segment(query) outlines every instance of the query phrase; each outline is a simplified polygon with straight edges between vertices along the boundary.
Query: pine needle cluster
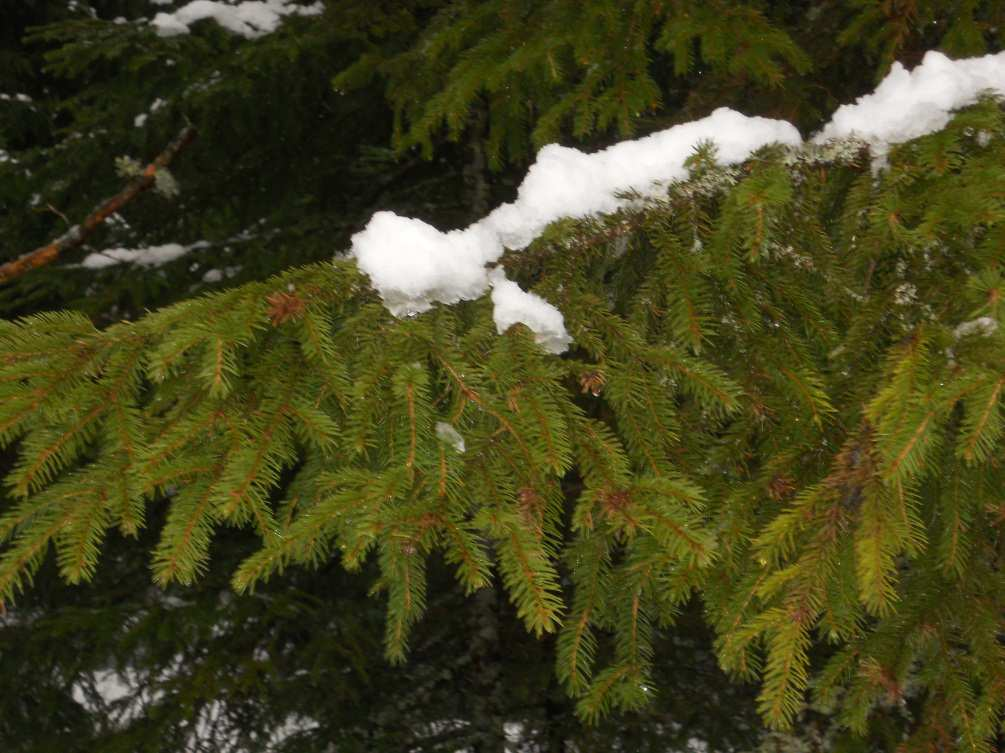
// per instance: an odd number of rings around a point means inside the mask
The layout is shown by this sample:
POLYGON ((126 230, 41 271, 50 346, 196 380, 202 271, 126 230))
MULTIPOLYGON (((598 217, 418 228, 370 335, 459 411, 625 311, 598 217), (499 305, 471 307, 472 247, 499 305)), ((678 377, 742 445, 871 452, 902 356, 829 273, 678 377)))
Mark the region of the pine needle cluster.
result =
POLYGON ((853 731, 865 731, 873 715, 889 711, 914 715, 907 750, 939 744, 989 752, 1001 729, 1005 687, 1001 616, 1005 595, 1001 549, 1005 364, 1002 250, 1005 246, 1005 112, 989 99, 955 116, 944 131, 895 147, 886 168, 875 172, 861 144, 762 149, 737 169, 719 166, 711 144, 694 154, 691 179, 670 186, 665 197, 609 216, 558 223, 526 251, 504 257, 507 274, 560 307, 575 346, 561 358, 545 354, 521 324, 497 335, 486 298, 393 319, 350 259, 304 267, 98 330, 82 315, 51 312, 0 325, 0 444, 16 447, 19 460, 4 480, 14 501, 0 516, 0 599, 9 603, 24 590, 51 548, 66 579, 84 582, 95 572, 108 530, 136 535, 154 504, 168 511, 150 566, 157 583, 190 583, 210 566, 213 534, 222 527, 249 529, 261 542, 232 576, 235 589, 248 590, 289 568, 336 560, 352 571, 371 558, 380 570, 372 589, 387 598, 386 651, 393 661, 407 656, 409 629, 424 614, 429 557, 442 556, 469 593, 498 579, 529 632, 557 633, 556 672, 586 719, 644 704, 652 693, 653 635, 671 626, 683 602, 700 597, 719 636, 719 660, 731 673, 761 680, 760 710, 769 725, 786 728, 809 703, 833 712, 853 731))

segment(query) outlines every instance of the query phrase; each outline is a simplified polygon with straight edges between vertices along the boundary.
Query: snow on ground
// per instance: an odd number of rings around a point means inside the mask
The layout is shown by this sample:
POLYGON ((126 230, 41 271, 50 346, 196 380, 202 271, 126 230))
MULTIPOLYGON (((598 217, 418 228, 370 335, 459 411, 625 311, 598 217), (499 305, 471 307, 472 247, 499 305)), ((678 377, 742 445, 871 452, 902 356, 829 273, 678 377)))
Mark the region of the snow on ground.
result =
POLYGON ((151 22, 159 36, 166 37, 189 33, 191 25, 201 20, 212 19, 227 30, 250 39, 261 37, 276 30, 285 16, 298 15, 302 16, 317 15, 323 13, 323 5, 320 1, 309 5, 297 5, 288 0, 245 0, 241 2, 229 2, 222 0, 194 0, 173 11, 157 13, 151 22))
MULTIPOLYGON (((485 266, 498 261, 505 249, 524 249, 553 221, 612 212, 629 202, 617 194, 631 192, 647 197, 661 196, 669 182, 689 177, 684 163, 702 141, 715 142, 719 162, 727 166, 745 161, 755 150, 775 142, 795 148, 803 143, 797 128, 785 121, 746 116, 722 107, 706 117, 590 154, 554 144, 543 147, 519 188, 516 201, 501 206, 466 229, 442 232, 422 221, 385 211, 376 213, 364 229, 353 236, 351 252, 394 316, 408 316, 428 310, 435 302, 448 303, 479 298, 491 287, 495 323, 500 334, 517 321, 532 328, 540 345, 549 352, 562 353, 571 342, 560 311, 539 296, 523 291, 499 270, 485 266)), ((896 63, 876 91, 838 109, 831 120, 812 140, 818 143, 834 139, 857 138, 866 142, 881 159, 889 146, 942 129, 954 110, 975 102, 984 91, 1005 97, 1005 53, 955 61, 931 51, 911 73, 896 63)))

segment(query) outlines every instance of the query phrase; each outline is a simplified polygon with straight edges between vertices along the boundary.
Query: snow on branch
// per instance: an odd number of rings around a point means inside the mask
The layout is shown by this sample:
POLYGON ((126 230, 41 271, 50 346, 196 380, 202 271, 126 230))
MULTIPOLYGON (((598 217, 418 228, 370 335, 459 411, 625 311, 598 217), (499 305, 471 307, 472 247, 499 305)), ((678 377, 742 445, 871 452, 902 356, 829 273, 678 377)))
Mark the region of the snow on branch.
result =
POLYGON ((661 195, 670 181, 687 178, 686 160, 700 143, 715 140, 720 160, 727 164, 741 163, 760 147, 778 142, 795 146, 802 142, 798 130, 787 122, 747 116, 722 107, 703 119, 671 128, 634 141, 625 141, 593 154, 553 144, 544 147, 519 188, 516 201, 501 206, 466 229, 443 233, 422 221, 378 211, 364 230, 352 237, 352 252, 361 270, 368 274, 391 312, 398 317, 427 311, 435 302, 449 303, 481 297, 492 285, 496 324, 500 331, 519 321, 534 329, 537 341, 550 352, 562 353, 570 342, 561 313, 542 299, 523 292, 498 269, 491 273, 485 265, 498 261, 506 248, 521 249, 529 245, 551 223, 562 218, 613 212, 626 202, 616 194, 630 191, 644 197, 661 195))
MULTIPOLYGON (((477 298, 493 288, 494 318, 499 333, 518 321, 534 330, 537 342, 548 352, 562 353, 571 341, 559 310, 540 297, 521 290, 500 271, 487 267, 500 259, 505 249, 525 249, 552 221, 612 212, 628 203, 619 193, 653 197, 663 194, 668 183, 689 177, 685 162, 699 144, 713 141, 722 165, 740 164, 759 148, 776 142, 796 149, 804 143, 796 127, 786 121, 747 116, 723 107, 706 117, 634 140, 622 142, 592 154, 554 144, 543 147, 519 188, 516 201, 501 206, 466 229, 442 232, 418 219, 402 217, 388 211, 377 212, 363 230, 352 237, 351 254, 396 317, 426 312, 435 302, 450 303, 477 298)), ((811 140, 816 143, 853 137, 868 143, 880 159, 889 146, 940 130, 949 120, 952 111, 973 103, 985 92, 1005 97, 1005 53, 955 61, 933 51, 910 73, 897 63, 875 92, 837 110, 829 123, 811 140)))
POLYGON ((209 247, 209 242, 200 241, 193 244, 187 245, 171 243, 135 249, 119 248, 110 248, 90 254, 80 263, 83 268, 95 270, 123 264, 131 264, 142 267, 150 268, 159 267, 184 256, 194 250, 209 247))
POLYGON ((75 225, 62 235, 48 244, 0 266, 0 284, 7 282, 31 270, 48 264, 56 260, 61 253, 80 246, 89 235, 110 217, 141 193, 156 185, 159 172, 168 166, 177 155, 195 138, 196 129, 189 125, 182 129, 174 140, 150 163, 144 168, 118 193, 99 204, 79 225, 75 225))
POLYGON ((853 136, 871 145, 874 155, 881 156, 892 146, 941 130, 949 122, 952 112, 975 103, 983 92, 1005 97, 1005 53, 953 61, 939 52, 929 51, 921 64, 909 72, 898 62, 894 62, 890 72, 872 93, 859 97, 854 104, 843 105, 836 110, 831 120, 813 139, 816 143, 853 136))
POLYGON ((194 0, 173 11, 158 13, 151 22, 159 36, 166 37, 189 33, 191 25, 201 20, 212 19, 229 31, 249 39, 253 39, 275 32, 284 17, 293 15, 308 16, 318 15, 323 12, 323 5, 320 1, 309 5, 299 5, 287 0, 246 0, 242 2, 226 2, 219 0, 194 0))

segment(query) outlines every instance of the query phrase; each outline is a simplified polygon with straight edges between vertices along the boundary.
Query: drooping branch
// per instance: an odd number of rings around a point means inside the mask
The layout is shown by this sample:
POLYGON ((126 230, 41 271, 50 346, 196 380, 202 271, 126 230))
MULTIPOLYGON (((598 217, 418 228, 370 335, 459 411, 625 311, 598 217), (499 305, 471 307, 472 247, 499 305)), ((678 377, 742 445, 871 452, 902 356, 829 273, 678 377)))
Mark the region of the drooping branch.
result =
POLYGON ((61 253, 80 246, 89 235, 109 217, 131 201, 138 195, 155 185, 157 171, 164 168, 196 137, 196 129, 188 124, 166 148, 118 193, 100 203, 79 225, 75 225, 53 241, 12 261, 0 265, 0 284, 5 283, 35 269, 55 261, 61 253))

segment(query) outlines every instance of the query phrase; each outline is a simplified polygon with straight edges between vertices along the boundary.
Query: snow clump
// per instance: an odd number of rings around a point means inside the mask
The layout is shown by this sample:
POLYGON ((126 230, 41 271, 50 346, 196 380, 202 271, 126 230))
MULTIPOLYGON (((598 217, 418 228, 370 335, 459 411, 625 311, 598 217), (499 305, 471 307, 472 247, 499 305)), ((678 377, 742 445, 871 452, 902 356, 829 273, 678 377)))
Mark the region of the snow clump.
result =
POLYGON ((998 323, 995 319, 985 316, 961 323, 954 330, 954 336, 957 339, 972 335, 977 335, 988 336, 994 334, 998 328, 998 323))
POLYGON ((449 303, 477 298, 485 292, 488 280, 485 265, 499 258, 503 250, 501 243, 485 228, 475 224, 466 229, 443 232, 418 219, 403 217, 387 211, 376 212, 364 230, 353 236, 353 251, 361 268, 370 276, 372 283, 382 294, 386 306, 394 316, 410 316, 430 309, 434 301, 449 303))
POLYGON ((573 341, 564 327, 564 318, 557 308, 538 295, 523 290, 514 282, 507 279, 501 269, 496 268, 489 274, 492 287, 491 299, 494 307, 493 320, 499 333, 503 333, 516 323, 523 323, 535 333, 535 341, 546 351, 557 354, 564 352, 573 341))
POLYGON ((205 19, 212 19, 229 31, 249 39, 254 39, 276 31, 284 16, 297 15, 306 16, 319 15, 324 11, 321 1, 308 5, 291 4, 291 0, 247 0, 237 3, 225 2, 221 0, 193 0, 175 11, 158 13, 151 22, 159 36, 166 37, 189 33, 192 24, 205 19))
POLYGON ((717 159, 723 166, 741 163, 759 148, 776 142, 798 147, 802 140, 797 129, 786 121, 746 116, 728 108, 719 108, 705 118, 669 128, 635 140, 622 142, 592 154, 554 144, 543 147, 519 188, 516 201, 498 208, 481 221, 495 233, 508 249, 524 249, 549 225, 560 218, 577 218, 613 212, 629 203, 617 193, 634 192, 645 198, 663 196, 669 182, 688 178, 688 171, 684 164, 702 142, 714 141, 717 149, 717 159))
MULTIPOLYGON (((685 162, 700 143, 714 142, 718 161, 725 166, 741 163, 762 147, 776 142, 796 149, 804 144, 796 127, 785 121, 746 116, 722 107, 707 117, 592 153, 552 144, 542 148, 519 188, 516 201, 501 206, 466 229, 442 232, 422 221, 383 211, 375 214, 365 229, 353 236, 350 252, 394 316, 408 316, 428 310, 435 302, 449 303, 481 297, 491 286, 495 325, 500 333, 519 321, 534 330, 537 342, 547 351, 561 354, 571 342, 560 311, 539 296, 523 291, 498 269, 489 269, 507 249, 525 249, 551 223, 562 218, 578 218, 615 211, 631 201, 618 194, 634 193, 643 199, 663 195, 668 183, 690 177, 685 162)), ((955 61, 931 51, 911 73, 897 62, 874 92, 838 109, 829 123, 811 140, 815 144, 850 138, 867 142, 880 160, 890 146, 942 129, 955 109, 974 103, 983 92, 1005 96, 1005 53, 955 61)))
POLYGON ((550 352, 562 353, 571 341, 559 310, 536 295, 521 290, 498 269, 490 271, 486 265, 498 261, 505 249, 524 249, 552 222, 565 217, 579 217, 612 212, 629 202, 616 194, 631 191, 644 197, 661 195, 670 181, 688 177, 684 163, 700 143, 715 140, 723 164, 741 163, 759 148, 776 141, 794 146, 802 143, 797 129, 787 122, 747 116, 722 107, 710 116, 591 154, 573 148, 551 145, 544 147, 519 188, 516 201, 501 206, 466 229, 442 232, 422 221, 378 211, 363 231, 353 236, 351 252, 394 316, 407 316, 428 310, 435 302, 450 303, 477 298, 493 287, 494 319, 499 332, 520 321, 535 331, 537 342, 550 352))
POLYGON ((132 264, 142 267, 152 268, 161 266, 177 259, 195 250, 208 247, 209 243, 205 241, 200 241, 187 246, 176 243, 169 243, 157 246, 136 249, 118 248, 109 248, 89 255, 81 262, 81 266, 87 269, 97 270, 121 264, 132 264))
POLYGON ((1005 95, 1005 52, 976 58, 953 60, 938 52, 928 51, 919 66, 908 72, 900 62, 894 62, 889 73, 873 93, 859 97, 854 104, 843 105, 836 110, 831 120, 814 138, 815 142, 854 137, 869 143, 874 154, 881 155, 892 145, 907 141, 941 130, 949 121, 953 111, 975 103, 983 92, 1005 95))
POLYGON ((442 441, 452 446, 458 453, 464 453, 466 448, 465 440, 461 434, 450 424, 446 422, 440 421, 435 424, 436 436, 442 441))

